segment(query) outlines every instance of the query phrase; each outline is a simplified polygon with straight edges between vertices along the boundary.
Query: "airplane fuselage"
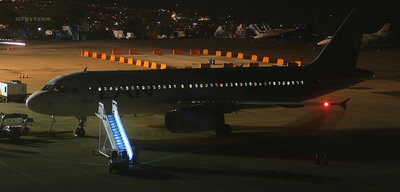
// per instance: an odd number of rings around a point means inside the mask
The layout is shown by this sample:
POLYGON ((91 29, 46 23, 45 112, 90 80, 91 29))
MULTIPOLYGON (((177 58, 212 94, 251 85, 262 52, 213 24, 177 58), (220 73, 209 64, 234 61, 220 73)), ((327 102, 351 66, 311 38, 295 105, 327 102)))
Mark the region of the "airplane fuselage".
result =
POLYGON ((41 101, 36 101, 34 96, 27 102, 29 108, 40 113, 59 116, 92 116, 96 112, 99 102, 107 104, 116 99, 120 106, 120 112, 124 114, 164 114, 174 109, 196 104, 195 102, 232 102, 255 101, 284 102, 300 102, 347 86, 331 79, 328 81, 319 76, 312 75, 310 70, 304 67, 261 67, 259 68, 240 68, 196 69, 150 70, 124 71, 94 71, 74 73, 58 77, 49 82, 44 89, 34 94, 33 96, 40 94, 41 101))

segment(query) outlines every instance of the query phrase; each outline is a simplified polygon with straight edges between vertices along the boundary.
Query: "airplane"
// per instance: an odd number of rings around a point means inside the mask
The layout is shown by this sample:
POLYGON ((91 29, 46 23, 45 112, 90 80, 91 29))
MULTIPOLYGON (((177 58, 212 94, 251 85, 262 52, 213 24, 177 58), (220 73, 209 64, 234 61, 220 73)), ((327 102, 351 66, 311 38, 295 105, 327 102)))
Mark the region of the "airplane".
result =
POLYGON ((165 115, 165 127, 172 132, 191 132, 207 130, 214 130, 217 136, 230 136, 232 127, 225 123, 224 114, 235 112, 247 108, 263 108, 274 107, 297 108, 307 106, 319 106, 323 107, 340 106, 346 110, 347 99, 342 102, 308 102, 306 101, 339 90, 346 88, 374 76, 371 71, 356 68, 361 40, 361 29, 354 23, 359 23, 352 11, 346 18, 328 44, 314 61, 301 67, 269 67, 215 68, 148 70, 89 71, 72 73, 57 77, 49 81, 42 90, 35 92, 27 99, 26 104, 31 111, 43 114, 57 116, 76 116, 79 122, 74 132, 78 136, 85 136, 85 127, 86 116, 94 116, 100 102, 106 105, 106 110, 110 110, 112 100, 116 100, 119 104, 120 114, 158 114, 165 115))
POLYGON ((246 30, 247 28, 242 24, 241 24, 237 26, 235 31, 231 30, 229 29, 231 28, 224 26, 226 25, 219 26, 214 33, 214 37, 224 39, 233 39, 231 38, 237 39, 241 39, 246 38, 246 30))
POLYGON ((241 24, 238 26, 237 27, 234 33, 233 38, 240 39, 242 39, 246 37, 246 29, 243 24, 241 24))
MULTIPOLYGON (((368 34, 363 34, 362 39, 362 45, 366 45, 377 44, 384 42, 387 38, 388 36, 388 32, 390 27, 390 23, 385 23, 383 27, 377 32, 368 34)), ((317 45, 325 45, 329 43, 332 37, 333 36, 328 36, 327 38, 317 43, 317 45)))
POLYGON ((297 30, 297 28, 293 28, 281 29, 280 28, 276 29, 271 29, 268 24, 267 27, 263 27, 264 30, 262 30, 256 25, 249 25, 249 28, 253 30, 256 35, 252 38, 257 39, 259 39, 271 37, 279 36, 285 33, 286 33, 297 30))
POLYGON ((227 39, 228 38, 232 38, 233 36, 232 32, 227 29, 229 28, 224 25, 220 26, 219 26, 214 33, 214 37, 219 38, 227 39))

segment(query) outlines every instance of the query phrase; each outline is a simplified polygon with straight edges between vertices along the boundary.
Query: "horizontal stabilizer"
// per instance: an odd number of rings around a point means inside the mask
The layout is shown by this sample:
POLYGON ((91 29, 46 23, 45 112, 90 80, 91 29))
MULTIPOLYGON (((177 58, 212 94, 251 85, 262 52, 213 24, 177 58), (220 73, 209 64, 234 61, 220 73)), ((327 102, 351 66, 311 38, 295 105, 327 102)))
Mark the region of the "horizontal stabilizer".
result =
POLYGON ((341 107, 345 110, 347 109, 347 102, 351 99, 349 98, 339 103, 333 103, 330 105, 337 105, 341 107))

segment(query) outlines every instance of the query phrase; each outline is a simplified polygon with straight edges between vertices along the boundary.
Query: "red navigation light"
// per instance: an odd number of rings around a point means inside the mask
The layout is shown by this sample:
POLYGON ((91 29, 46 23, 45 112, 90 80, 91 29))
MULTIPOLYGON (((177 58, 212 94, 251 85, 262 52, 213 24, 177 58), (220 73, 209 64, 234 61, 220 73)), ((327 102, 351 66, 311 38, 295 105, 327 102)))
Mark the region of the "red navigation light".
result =
POLYGON ((323 103, 323 106, 327 108, 328 107, 330 106, 330 103, 326 101, 323 103))

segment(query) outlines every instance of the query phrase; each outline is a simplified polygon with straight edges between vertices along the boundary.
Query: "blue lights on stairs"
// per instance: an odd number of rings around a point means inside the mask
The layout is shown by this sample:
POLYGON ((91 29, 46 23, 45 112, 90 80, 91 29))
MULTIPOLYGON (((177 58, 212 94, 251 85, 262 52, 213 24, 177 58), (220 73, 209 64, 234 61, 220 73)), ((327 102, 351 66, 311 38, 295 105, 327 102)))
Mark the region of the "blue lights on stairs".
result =
POLYGON ((110 124, 110 126, 114 136, 114 138, 118 147, 118 150, 121 151, 126 151, 126 147, 123 140, 121 133, 120 133, 118 125, 114 117, 114 115, 107 115, 108 120, 110 124))

